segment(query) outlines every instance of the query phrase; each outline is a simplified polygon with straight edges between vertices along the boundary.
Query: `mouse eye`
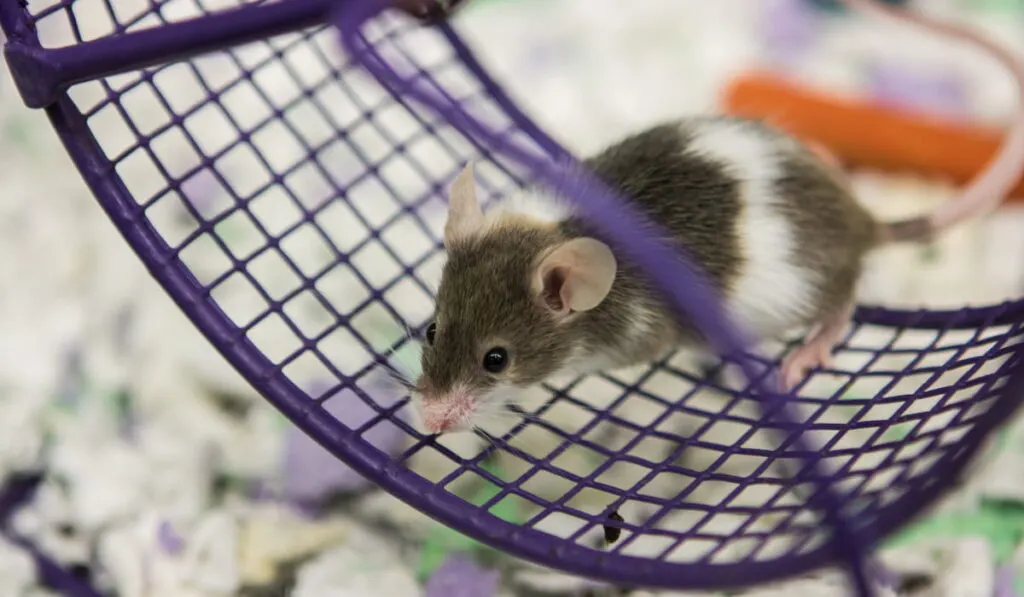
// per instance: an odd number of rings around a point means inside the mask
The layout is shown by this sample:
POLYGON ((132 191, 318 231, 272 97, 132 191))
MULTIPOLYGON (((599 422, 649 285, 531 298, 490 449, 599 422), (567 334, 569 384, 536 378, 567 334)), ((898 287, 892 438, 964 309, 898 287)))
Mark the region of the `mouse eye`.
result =
POLYGON ((431 322, 426 329, 425 333, 427 342, 432 345, 434 341, 436 333, 436 323, 431 322))
POLYGON ((489 350, 485 355, 483 361, 483 368, 490 373, 499 373, 503 371, 507 368, 509 361, 507 350, 501 347, 496 347, 489 350))

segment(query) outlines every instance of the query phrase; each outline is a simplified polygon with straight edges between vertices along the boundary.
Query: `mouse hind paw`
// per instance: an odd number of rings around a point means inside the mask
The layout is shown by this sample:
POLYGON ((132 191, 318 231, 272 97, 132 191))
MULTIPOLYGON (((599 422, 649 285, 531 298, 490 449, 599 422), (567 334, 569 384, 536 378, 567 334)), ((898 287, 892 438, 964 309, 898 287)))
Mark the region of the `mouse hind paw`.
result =
POLYGON ((802 344, 791 351, 782 362, 780 369, 781 384, 784 390, 791 390, 807 377, 813 369, 826 367, 830 364, 831 356, 831 346, 826 347, 823 343, 802 344))
POLYGON ((804 339, 801 345, 791 350, 783 360, 780 367, 780 376, 783 389, 787 391, 791 390, 807 377, 813 368, 825 368, 831 363, 833 351, 842 339, 853 312, 853 304, 845 306, 836 313, 823 319, 804 339))

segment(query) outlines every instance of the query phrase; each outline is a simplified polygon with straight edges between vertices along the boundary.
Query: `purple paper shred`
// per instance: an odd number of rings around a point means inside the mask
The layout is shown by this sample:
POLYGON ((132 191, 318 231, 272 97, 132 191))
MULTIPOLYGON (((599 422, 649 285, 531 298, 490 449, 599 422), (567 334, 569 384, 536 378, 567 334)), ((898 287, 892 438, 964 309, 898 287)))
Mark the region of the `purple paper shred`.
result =
POLYGON ((43 480, 44 476, 40 473, 24 474, 17 473, 0 482, 0 530, 5 528, 9 520, 19 509, 32 500, 43 480))
POLYGON ((462 555, 454 555, 445 560, 429 579, 426 586, 425 597, 489 597, 497 594, 499 585, 499 571, 481 568, 471 559, 462 555))
POLYGON ((11 533, 0 533, 3 538, 17 545, 29 553, 35 562, 38 574, 43 585, 60 595, 66 597, 104 597, 104 595, 94 588, 88 580, 74 570, 54 560, 45 554, 32 542, 24 538, 11 533))
POLYGON ((209 170, 201 170, 193 176, 182 182, 180 188, 180 192, 183 197, 196 211, 203 219, 212 216, 216 198, 223 190, 213 173, 209 170))
POLYGON ((248 483, 246 494, 251 501, 260 502, 272 501, 277 497, 270 484, 260 479, 254 479, 248 483))
MULTIPOLYGON (((290 502, 302 504, 315 503, 335 493, 359 490, 367 485, 367 480, 326 450, 295 426, 290 426, 286 433, 283 463, 284 497, 290 502)), ((333 416, 350 428, 360 428, 375 418, 378 414, 361 399, 346 391, 330 397, 324 404, 324 408, 333 416)), ((381 421, 363 434, 363 438, 382 451, 394 456, 405 433, 391 421, 381 421)), ((380 391, 374 393, 373 398, 382 409, 392 406, 402 398, 396 391, 380 391)), ((315 396, 323 392, 310 392, 315 396)))
POLYGON ((871 559, 868 563, 867 567, 870 572, 875 578, 877 582, 886 587, 896 589, 900 583, 900 579, 899 575, 892 571, 879 560, 871 559))
POLYGON ((1014 569, 1008 565, 1002 565, 997 568, 995 578, 995 587, 993 597, 1021 597, 1015 588, 1016 580, 1016 575, 1014 569))
POLYGON ((822 18, 819 12, 814 10, 805 0, 771 0, 764 3, 763 34, 767 52, 774 59, 785 62, 798 58, 812 47, 820 34, 822 23, 822 18))
POLYGON ((964 81, 955 73, 949 71, 931 72, 905 68, 890 64, 878 64, 871 67, 868 74, 868 87, 873 100, 896 108, 929 112, 937 116, 960 119, 965 118, 969 112, 969 108, 964 81))
POLYGON ((158 542, 161 548, 164 552, 172 555, 176 555, 182 552, 185 547, 184 539, 176 532, 171 524, 167 521, 163 521, 160 525, 158 531, 158 542))

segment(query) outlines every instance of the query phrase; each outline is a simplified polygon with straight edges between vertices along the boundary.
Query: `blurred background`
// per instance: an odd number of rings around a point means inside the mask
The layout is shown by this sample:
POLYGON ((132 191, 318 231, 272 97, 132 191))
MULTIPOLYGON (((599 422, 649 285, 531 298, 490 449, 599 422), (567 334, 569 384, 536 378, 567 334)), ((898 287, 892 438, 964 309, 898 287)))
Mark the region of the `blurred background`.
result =
MULTIPOLYGON (((6 488, 0 507, 12 533, 0 543, 0 597, 59 595, 38 577, 27 541, 75 579, 119 597, 255 596, 339 596, 647 595, 566 576, 492 553, 383 496, 309 440, 260 398, 194 329, 144 269, 89 193, 41 112, 25 109, 7 74, 0 83, 0 477, 6 488), (27 503, 8 516, 20 489, 43 480, 27 503)), ((976 50, 896 25, 867 20, 822 0, 470 0, 455 20, 456 27, 518 104, 565 146, 584 155, 629 132, 679 114, 752 111, 801 132, 809 95, 868 104, 904 118, 923 118, 994 140, 1019 102, 1005 71, 976 50), (793 92, 790 103, 759 103, 758 92, 776 85, 793 92)), ((997 448, 963 488, 892 543, 907 581, 898 594, 968 596, 954 584, 968 578, 976 596, 1011 596, 1024 572, 1024 430, 1011 421, 997 448)), ((862 291, 863 303, 941 308, 995 303, 1024 295, 1024 194, 1018 191, 995 215, 959 228, 932 245, 885 250, 874 257, 862 291)), ((910 167, 916 156, 864 155, 854 132, 877 140, 889 133, 870 121, 837 121, 828 137, 847 166, 863 202, 884 218, 924 211, 950 198, 980 158, 950 136, 949 160, 927 171, 910 167)), ((1024 54, 1024 3, 1019 0, 916 0, 904 5, 973 26, 1024 54)), ((836 576, 818 575, 778 586, 751 589, 743 595, 841 595, 836 576)), ((75 3, 80 20, 110 26, 102 1, 75 3)), ((57 46, 71 34, 58 18, 40 23, 40 35, 57 46)), ((195 2, 166 2, 159 9, 180 19, 196 12, 195 2)), ((118 137, 117 122, 104 123, 102 109, 91 124, 104 140, 118 137)), ((118 169, 131 185, 146 185, 147 171, 118 169)), ((202 62, 204 74, 217 78, 218 57, 202 62)), ((147 11, 148 3, 112 1, 113 6, 147 11)), ((215 258, 201 251, 190 257, 195 265, 215 258)), ((31 11, 43 10, 53 2, 28 2, 31 11)), ((88 88, 75 101, 88 105, 88 88)))

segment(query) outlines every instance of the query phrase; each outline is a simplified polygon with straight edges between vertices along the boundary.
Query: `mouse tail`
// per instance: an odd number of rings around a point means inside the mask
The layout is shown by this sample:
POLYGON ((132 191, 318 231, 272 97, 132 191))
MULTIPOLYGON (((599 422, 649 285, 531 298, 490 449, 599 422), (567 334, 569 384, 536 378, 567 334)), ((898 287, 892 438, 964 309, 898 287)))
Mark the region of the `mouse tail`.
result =
POLYGON ((877 0, 843 0, 848 6, 870 13, 874 13, 913 24, 935 33, 970 43, 987 52, 1001 63, 1011 74, 1018 90, 1020 103, 1011 127, 998 152, 985 169, 970 181, 957 198, 930 214, 905 220, 882 224, 882 242, 908 242, 926 240, 969 218, 981 216, 995 209, 1017 184, 1024 169, 1024 62, 1005 48, 968 28, 938 21, 922 15, 890 7, 877 0))

